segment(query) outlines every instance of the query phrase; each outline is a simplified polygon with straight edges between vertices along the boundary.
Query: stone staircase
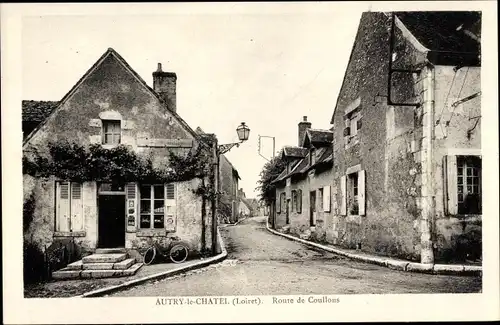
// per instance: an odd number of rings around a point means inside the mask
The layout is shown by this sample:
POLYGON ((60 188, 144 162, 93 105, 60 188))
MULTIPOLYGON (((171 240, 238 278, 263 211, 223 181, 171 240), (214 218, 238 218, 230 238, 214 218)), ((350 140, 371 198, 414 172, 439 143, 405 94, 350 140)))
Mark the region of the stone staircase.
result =
POLYGON ((129 257, 125 249, 97 249, 94 254, 84 257, 83 259, 67 265, 66 267, 52 273, 52 278, 57 280, 72 279, 105 278, 129 276, 133 275, 142 267, 143 263, 136 263, 135 259, 129 257))

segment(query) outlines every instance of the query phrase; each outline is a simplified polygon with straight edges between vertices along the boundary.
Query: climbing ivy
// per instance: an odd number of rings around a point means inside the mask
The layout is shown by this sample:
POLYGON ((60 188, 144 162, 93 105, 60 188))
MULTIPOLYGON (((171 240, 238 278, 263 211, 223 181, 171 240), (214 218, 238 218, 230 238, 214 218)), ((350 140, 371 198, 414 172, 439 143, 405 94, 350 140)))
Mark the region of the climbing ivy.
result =
MULTIPOLYGON (((143 156, 135 153, 125 146, 121 145, 110 149, 106 149, 97 144, 85 146, 65 141, 48 143, 48 155, 44 155, 35 150, 23 154, 23 174, 44 178, 51 176, 70 181, 84 182, 89 181, 159 182, 166 183, 170 182, 191 180, 195 178, 213 177, 211 169, 209 153, 200 146, 186 154, 178 154, 171 150, 163 165, 154 167, 152 153, 143 156)), ((195 192, 199 195, 206 195, 210 190, 210 186, 200 186, 195 192)))

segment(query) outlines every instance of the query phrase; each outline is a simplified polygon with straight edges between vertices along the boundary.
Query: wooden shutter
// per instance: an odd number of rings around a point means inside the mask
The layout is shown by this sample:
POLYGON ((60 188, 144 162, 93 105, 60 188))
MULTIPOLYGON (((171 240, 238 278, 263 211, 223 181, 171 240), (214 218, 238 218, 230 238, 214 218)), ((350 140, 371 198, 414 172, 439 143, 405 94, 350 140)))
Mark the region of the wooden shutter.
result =
POLYGON ((70 208, 71 214, 71 231, 84 231, 83 208, 82 187, 81 183, 72 182, 71 185, 71 210, 70 208))
POLYGON ((331 195, 330 186, 325 186, 323 189, 323 211, 326 212, 330 212, 331 202, 331 195))
POLYGON ((341 196, 340 214, 343 215, 347 215, 347 198, 346 185, 346 181, 347 179, 345 175, 343 175, 340 180, 341 196))
POLYGON ((126 204, 127 218, 127 222, 126 226, 127 232, 134 232, 136 229, 137 212, 138 208, 137 203, 137 187, 136 183, 127 183, 125 187, 126 193, 126 204))
POLYGON ((276 198, 276 211, 277 213, 281 213, 281 200, 282 202, 281 192, 276 198))
POLYGON ((165 222, 165 227, 167 231, 176 231, 176 219, 177 215, 176 206, 176 184, 172 183, 165 184, 165 205, 166 209, 165 222))
POLYGON ((69 182, 57 182, 56 191, 57 208, 56 213, 56 227, 57 231, 64 232, 69 232, 70 230, 70 186, 69 182))
POLYGON ((366 211, 366 194, 365 185, 366 183, 365 178, 366 180, 365 170, 362 170, 358 172, 358 199, 359 211, 359 215, 364 215, 366 214, 365 209, 366 211))
POLYGON ((446 204, 447 208, 447 213, 451 215, 458 214, 458 199, 457 176, 457 161, 456 156, 446 156, 446 162, 445 166, 446 170, 445 176, 446 185, 445 183, 446 189, 447 200, 446 204))

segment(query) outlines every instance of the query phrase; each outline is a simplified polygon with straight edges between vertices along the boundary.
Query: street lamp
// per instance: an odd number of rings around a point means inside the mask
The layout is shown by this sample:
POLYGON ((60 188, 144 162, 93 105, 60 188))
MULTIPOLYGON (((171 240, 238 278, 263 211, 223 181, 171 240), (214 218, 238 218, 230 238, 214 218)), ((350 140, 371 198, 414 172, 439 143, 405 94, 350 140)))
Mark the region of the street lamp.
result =
POLYGON ((218 229, 217 220, 217 215, 219 200, 219 176, 220 178, 219 171, 220 155, 225 154, 234 147, 239 147, 238 146, 249 138, 250 130, 246 124, 243 121, 236 129, 237 135, 240 142, 218 145, 217 139, 218 138, 214 137, 214 142, 212 148, 214 170, 213 171, 215 176, 214 183, 215 194, 212 199, 212 251, 213 255, 217 255, 217 227, 218 229))

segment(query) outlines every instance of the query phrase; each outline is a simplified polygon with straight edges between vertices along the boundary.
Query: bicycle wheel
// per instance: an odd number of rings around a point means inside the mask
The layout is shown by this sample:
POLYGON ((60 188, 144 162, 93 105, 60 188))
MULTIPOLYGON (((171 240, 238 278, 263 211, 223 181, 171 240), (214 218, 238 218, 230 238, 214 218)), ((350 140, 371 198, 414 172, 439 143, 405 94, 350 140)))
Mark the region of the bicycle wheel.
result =
POLYGON ((187 259, 189 252, 189 250, 187 246, 183 244, 176 244, 170 249, 169 256, 170 260, 175 263, 182 263, 187 259))
POLYGON ((149 265, 155 260, 156 254, 156 249, 154 246, 150 246, 146 251, 144 255, 144 264, 149 265))

